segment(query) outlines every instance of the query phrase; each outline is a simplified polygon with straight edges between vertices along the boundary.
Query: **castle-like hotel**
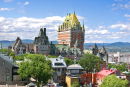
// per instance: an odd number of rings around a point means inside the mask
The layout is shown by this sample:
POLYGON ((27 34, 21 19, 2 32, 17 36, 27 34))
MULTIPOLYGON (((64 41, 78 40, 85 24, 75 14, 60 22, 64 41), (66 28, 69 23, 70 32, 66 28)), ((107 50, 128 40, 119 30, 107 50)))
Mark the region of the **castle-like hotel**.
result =
MULTIPOLYGON (((21 55, 24 53, 31 53, 47 55, 59 56, 60 55, 69 58, 73 60, 73 59, 80 60, 80 59, 82 56, 84 48, 84 38, 85 34, 84 23, 81 27, 81 25, 76 16, 74 11, 74 13, 72 14, 67 14, 67 16, 65 20, 62 25, 58 27, 58 44, 53 44, 51 40, 51 43, 49 43, 48 36, 46 34, 46 28, 41 28, 37 37, 35 37, 34 42, 31 44, 24 44, 18 36, 12 47, 12 51, 14 51, 16 55, 22 56, 21 55)), ((108 55, 106 51, 104 45, 102 48, 100 52, 96 44, 92 50, 93 54, 96 55, 102 59, 102 60, 107 62, 108 58, 108 55)))
POLYGON ((46 28, 41 28, 37 37, 35 37, 34 42, 31 44, 24 44, 18 36, 17 38, 13 45, 12 46, 12 51, 14 51, 16 55, 20 55, 24 53, 31 53, 47 55, 53 55, 57 56, 61 55, 68 58, 72 59, 76 58, 78 60, 80 59, 83 53, 84 45, 84 33, 85 35, 84 23, 81 27, 81 25, 77 18, 75 14, 75 11, 74 14, 67 14, 67 16, 65 20, 62 25, 58 27, 58 44, 49 43, 48 36, 46 34, 46 28))

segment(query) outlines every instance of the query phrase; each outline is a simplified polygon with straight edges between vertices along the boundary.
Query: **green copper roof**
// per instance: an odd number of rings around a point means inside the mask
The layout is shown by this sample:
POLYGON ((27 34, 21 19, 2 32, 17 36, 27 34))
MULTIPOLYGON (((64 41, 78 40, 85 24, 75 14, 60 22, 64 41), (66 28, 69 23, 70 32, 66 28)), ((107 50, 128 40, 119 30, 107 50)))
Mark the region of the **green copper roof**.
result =
POLYGON ((67 15, 66 19, 65 20, 61 26, 60 30, 58 27, 58 31, 62 30, 63 28, 67 26, 68 29, 76 29, 76 25, 77 26, 79 30, 80 29, 84 30, 84 24, 82 28, 80 24, 80 23, 77 18, 75 14, 76 13, 67 15))

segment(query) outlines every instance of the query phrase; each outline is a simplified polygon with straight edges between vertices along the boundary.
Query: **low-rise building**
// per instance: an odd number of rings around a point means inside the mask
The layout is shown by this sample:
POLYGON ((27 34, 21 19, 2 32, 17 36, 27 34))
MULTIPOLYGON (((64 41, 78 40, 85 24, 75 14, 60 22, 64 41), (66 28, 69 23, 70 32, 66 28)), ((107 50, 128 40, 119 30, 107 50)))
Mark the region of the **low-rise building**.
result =
POLYGON ((4 84, 4 85, 8 83, 9 82, 11 84, 19 82, 18 83, 20 82, 18 81, 22 81, 22 80, 19 75, 18 72, 18 70, 19 66, 13 64, 13 62, 12 57, 10 60, 9 56, 6 56, 2 54, 0 54, 0 84, 4 84))
POLYGON ((54 72, 55 70, 54 75, 53 82, 55 83, 59 83, 61 85, 65 85, 65 82, 66 70, 67 65, 66 65, 64 57, 60 56, 57 58, 50 58, 46 57, 47 60, 48 58, 51 62, 51 66, 52 65, 54 72))
POLYGON ((73 65, 69 65, 67 68, 66 75, 67 73, 66 78, 67 87, 71 87, 71 86, 75 81, 79 83, 79 85, 81 85, 80 82, 81 84, 80 78, 81 80, 82 70, 85 69, 81 67, 80 64, 71 64, 73 65))
POLYGON ((102 81, 103 83, 103 78, 106 76, 110 75, 115 74, 117 78, 125 79, 127 77, 125 75, 120 72, 120 70, 116 70, 116 68, 111 68, 110 70, 106 68, 103 69, 97 73, 97 81, 98 85, 101 85, 102 81))

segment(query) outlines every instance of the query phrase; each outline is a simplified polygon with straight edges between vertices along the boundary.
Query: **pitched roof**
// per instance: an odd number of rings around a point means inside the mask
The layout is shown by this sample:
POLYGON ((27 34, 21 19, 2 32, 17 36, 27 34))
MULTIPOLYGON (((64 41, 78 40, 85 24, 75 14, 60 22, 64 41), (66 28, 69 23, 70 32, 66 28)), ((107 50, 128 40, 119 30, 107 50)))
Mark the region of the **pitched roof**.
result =
POLYGON ((94 49, 98 49, 97 44, 95 42, 94 49))
POLYGON ((77 23, 80 28, 78 29, 83 29, 80 24, 80 23, 77 18, 75 14, 76 13, 72 14, 67 15, 67 16, 64 22, 63 21, 63 25, 61 25, 62 27, 65 23, 66 24, 70 26, 70 29, 73 28, 77 23))
POLYGON ((78 54, 76 53, 81 54, 81 50, 78 48, 71 47, 71 49, 70 46, 67 44, 51 44, 51 50, 54 51, 55 51, 56 48, 61 52, 64 47, 65 52, 66 52, 70 49, 71 53, 78 54))
POLYGON ((51 64, 53 68, 59 68, 57 67, 62 68, 66 68, 67 66, 65 62, 65 61, 64 57, 60 56, 57 58, 49 58, 45 56, 47 60, 48 58, 50 60, 52 64, 51 64), (58 64, 60 65, 55 65, 58 64))
POLYGON ((106 54, 107 53, 105 47, 103 46, 100 52, 103 54, 106 54))
POLYGON ((2 54, 0 54, 0 58, 4 59, 6 61, 10 64, 15 67, 20 67, 18 66, 13 64, 13 63, 9 58, 9 56, 6 56, 2 54))
POLYGON ((83 69, 85 68, 81 68, 83 67, 79 65, 81 64, 74 64, 70 65, 66 68, 69 69, 83 69))
POLYGON ((19 46, 20 44, 21 46, 19 47, 26 47, 23 43, 19 37, 17 37, 17 38, 13 44, 12 47, 13 49, 19 46))
POLYGON ((24 43, 24 44, 26 47, 29 46, 29 49, 34 49, 33 45, 34 47, 34 45, 30 43, 24 43))

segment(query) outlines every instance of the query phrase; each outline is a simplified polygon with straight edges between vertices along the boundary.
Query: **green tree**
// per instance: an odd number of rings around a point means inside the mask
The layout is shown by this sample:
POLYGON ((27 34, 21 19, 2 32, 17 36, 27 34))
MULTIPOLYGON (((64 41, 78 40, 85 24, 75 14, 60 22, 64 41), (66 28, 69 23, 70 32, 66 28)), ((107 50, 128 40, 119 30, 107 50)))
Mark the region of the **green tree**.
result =
POLYGON ((24 54, 22 54, 21 57, 19 55, 15 56, 15 58, 13 59, 23 61, 26 56, 27 58, 28 54, 26 53, 24 54))
POLYGON ((65 58, 65 62, 67 65, 71 65, 74 64, 74 61, 68 58, 65 58))
POLYGON ((85 69, 87 67, 89 72, 91 72, 95 67, 96 71, 99 71, 102 63, 102 60, 98 57, 97 56, 92 54, 86 54, 88 53, 84 54, 82 58, 81 58, 79 62, 81 66, 85 69))
POLYGON ((114 75, 110 75, 108 76, 103 78, 103 81, 101 85, 99 86, 102 87, 128 87, 128 80, 127 79, 123 80, 119 78, 118 78, 114 75))
POLYGON ((28 54, 27 59, 27 61, 25 61, 21 62, 18 72, 21 77, 27 80, 29 80, 30 77, 33 77, 37 82, 38 87, 39 87, 41 81, 43 81, 44 84, 47 84, 47 81, 53 76, 52 71, 51 63, 50 60, 46 60, 44 56, 45 55, 37 54, 28 54))
POLYGON ((6 53, 7 51, 8 55, 12 52, 11 49, 0 49, 0 52, 5 53, 6 53))
POLYGON ((76 81, 72 83, 74 84, 71 85, 71 87, 79 87, 78 81, 77 83, 76 81))
POLYGON ((127 63, 123 63, 119 65, 113 65, 109 63, 108 62, 108 67, 111 68, 115 68, 121 71, 122 72, 129 70, 127 69, 128 67, 127 63))
POLYGON ((14 58, 15 58, 15 54, 16 53, 12 52, 8 55, 11 56, 14 58))

